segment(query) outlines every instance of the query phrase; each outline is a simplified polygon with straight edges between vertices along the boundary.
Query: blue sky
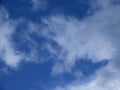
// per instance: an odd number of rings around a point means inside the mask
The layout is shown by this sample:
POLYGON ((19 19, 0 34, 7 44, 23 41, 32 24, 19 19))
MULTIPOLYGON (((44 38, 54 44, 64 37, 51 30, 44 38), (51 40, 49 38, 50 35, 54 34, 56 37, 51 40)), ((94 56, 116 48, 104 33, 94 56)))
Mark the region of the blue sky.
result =
POLYGON ((120 64, 119 56, 120 51, 119 47, 120 45, 119 41, 120 35, 120 20, 119 16, 120 12, 120 0, 1 0, 0 7, 0 90, 89 90, 120 90, 120 68, 119 64, 120 64))

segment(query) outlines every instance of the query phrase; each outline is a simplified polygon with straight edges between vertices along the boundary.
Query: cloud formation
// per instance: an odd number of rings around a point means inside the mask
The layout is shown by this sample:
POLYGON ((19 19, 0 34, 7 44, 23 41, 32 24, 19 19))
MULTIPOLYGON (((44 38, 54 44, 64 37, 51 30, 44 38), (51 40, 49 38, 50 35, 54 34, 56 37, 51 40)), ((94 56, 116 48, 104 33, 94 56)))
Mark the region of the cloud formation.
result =
MULTIPOLYGON (((99 11, 95 12, 94 14, 84 18, 85 19, 79 20, 73 17, 59 15, 53 16, 49 18, 43 20, 44 23, 48 25, 48 28, 44 28, 47 30, 52 31, 49 33, 48 31, 46 36, 56 42, 62 49, 61 54, 58 56, 62 59, 63 65, 61 68, 65 67, 64 69, 65 71, 65 69, 69 71, 70 68, 75 65, 76 60, 81 59, 89 59, 93 61, 91 62, 98 62, 104 60, 110 60, 114 58, 119 51, 116 45, 119 45, 117 40, 118 40, 119 35, 116 35, 117 33, 119 34, 119 20, 117 16, 113 13, 113 11, 117 13, 118 13, 118 5, 111 5, 107 8, 102 6, 100 1, 99 9, 100 7, 99 11), (56 35, 50 35, 51 32, 55 34, 56 35), (113 38, 113 37, 117 37, 118 38, 113 38), (112 30, 116 29, 115 30, 115 31, 112 30)), ((58 72, 60 69, 60 67, 58 65, 59 70, 55 70, 58 72)), ((55 69, 57 69, 56 66, 55 64, 55 69)), ((107 5, 109 3, 108 1, 107 5)))
POLYGON ((7 65, 13 67, 17 67, 17 66, 19 63, 22 57, 21 53, 20 55, 19 52, 15 51, 14 46, 12 42, 12 41, 11 37, 15 30, 17 23, 14 21, 10 19, 9 20, 9 15, 5 9, 5 8, 1 6, 0 9, 0 56, 1 60, 3 60, 6 64, 7 65))
MULTIPOLYGON (((81 83, 81 81, 76 79, 72 83, 68 83, 64 86, 60 85, 54 87, 52 90, 85 90, 89 89, 94 90, 120 90, 120 73, 119 69, 120 59, 119 61, 120 55, 119 57, 120 50, 119 48, 120 44, 119 40, 120 36, 120 20, 119 16, 120 12, 120 4, 115 2, 119 2, 119 0, 114 1, 112 0, 95 0, 95 2, 91 2, 91 8, 90 15, 88 14, 87 16, 80 20, 74 17, 71 17, 63 15, 58 15, 54 16, 46 17, 42 19, 42 24, 34 24, 34 22, 30 23, 27 28, 28 29, 29 29, 31 33, 36 33, 41 36, 42 35, 48 40, 50 40, 56 43, 60 48, 60 52, 56 49, 48 42, 46 46, 49 52, 57 56, 56 63, 53 67, 52 70, 52 74, 57 74, 67 72, 72 72, 72 69, 77 61, 82 59, 86 60, 91 60, 91 62, 99 62, 104 60, 108 60, 108 64, 104 67, 98 70, 97 71, 94 75, 90 77, 88 81, 81 83), (91 11, 93 10, 94 12, 91 11)), ((28 57, 28 56, 23 55, 15 50, 14 45, 11 40, 11 36, 15 31, 17 22, 13 20, 10 19, 8 13, 2 8, 0 11, 0 41, 1 39, 0 48, 0 57, 8 66, 17 67, 23 58, 28 57)), ((29 41, 35 46, 39 47, 40 44, 36 43, 30 36, 26 34, 27 37, 23 39, 30 39, 27 41, 29 41)), ((39 53, 37 52, 38 48, 33 50, 37 53, 31 53, 31 57, 32 56, 39 53)), ((32 52, 33 48, 31 48, 32 52)), ((35 57, 32 58, 35 59, 35 57)))
POLYGON ((75 80, 71 83, 67 84, 64 85, 66 86, 57 86, 53 89, 51 90, 88 90, 86 89, 95 90, 120 90, 120 73, 119 69, 120 59, 119 61, 120 55, 119 56, 120 51, 119 47, 120 45, 119 41, 120 35, 120 20, 119 16, 120 12, 120 7, 119 0, 114 1, 112 0, 96 0, 96 4, 92 2, 91 7, 96 11, 91 14, 81 20, 72 17, 60 15, 53 16, 42 21, 49 26, 45 29, 52 31, 52 35, 50 35, 50 32, 47 32, 46 35, 49 39, 51 39, 57 43, 61 48, 61 52, 60 57, 62 60, 53 67, 53 72, 54 74, 59 73, 63 73, 66 71, 71 71, 71 69, 75 64, 77 60, 85 59, 89 59, 93 62, 99 62, 103 60, 109 60, 108 64, 104 67, 98 70, 95 74, 91 76, 88 81, 81 83, 81 81, 79 80, 75 80))

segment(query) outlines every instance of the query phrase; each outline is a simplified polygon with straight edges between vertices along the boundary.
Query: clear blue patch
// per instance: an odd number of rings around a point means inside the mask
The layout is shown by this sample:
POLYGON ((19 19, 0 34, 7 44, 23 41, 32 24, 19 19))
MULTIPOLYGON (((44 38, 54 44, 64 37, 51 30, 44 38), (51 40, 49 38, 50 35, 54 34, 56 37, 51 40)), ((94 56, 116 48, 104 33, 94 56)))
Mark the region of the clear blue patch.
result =
POLYGON ((5 75, 5 74, 1 76, 0 77, 0 82, 2 83, 4 90, 32 90, 31 88, 39 87, 39 89, 33 89, 36 90, 43 90, 44 86, 42 85, 46 85, 47 86, 50 81, 51 83, 50 76, 52 63, 50 62, 45 62, 47 63, 37 64, 31 64, 33 63, 25 64, 21 67, 23 68, 21 68, 17 71, 12 71, 11 69, 10 73, 5 75))
POLYGON ((96 63, 94 63, 89 60, 79 60, 81 61, 77 61, 75 67, 72 69, 75 71, 82 71, 83 75, 86 77, 87 77, 94 74, 95 71, 104 66, 107 65, 108 61, 106 60, 101 61, 96 63))

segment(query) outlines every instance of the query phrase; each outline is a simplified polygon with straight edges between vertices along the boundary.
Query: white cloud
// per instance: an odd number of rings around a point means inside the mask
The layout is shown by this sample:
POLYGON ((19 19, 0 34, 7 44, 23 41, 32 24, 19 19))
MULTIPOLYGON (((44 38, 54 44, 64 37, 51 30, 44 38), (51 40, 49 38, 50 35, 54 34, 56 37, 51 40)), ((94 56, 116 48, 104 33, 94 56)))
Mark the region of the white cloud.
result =
MULTIPOLYGON (((81 59, 90 59, 94 62, 97 62, 103 60, 111 60, 114 56, 116 53, 116 47, 113 42, 114 40, 111 39, 110 32, 111 31, 114 29, 116 29, 117 34, 118 32, 118 31, 115 23, 119 23, 119 20, 115 19, 117 18, 116 16, 114 20, 113 18, 112 20, 113 14, 114 13, 110 11, 112 10, 106 9, 108 10, 103 10, 96 13, 92 16, 90 16, 82 20, 78 20, 72 17, 57 16, 53 16, 47 19, 43 20, 44 22, 44 23, 48 24, 48 28, 45 29, 49 30, 55 34, 55 36, 49 36, 49 31, 48 34, 46 36, 55 41, 62 49, 61 54, 59 55, 61 59, 63 59, 62 63, 66 65, 64 65, 66 70, 69 70, 74 64, 78 58, 81 59)), ((114 7, 110 9, 115 9, 114 11, 115 13, 117 7, 114 7)), ((60 68, 59 66, 58 68, 60 68)))
POLYGON ((22 56, 16 51, 14 50, 14 46, 11 40, 11 36, 14 32, 16 27, 16 22, 12 20, 9 19, 9 16, 6 10, 4 9, 6 8, 1 7, 0 10, 0 57, 6 64, 7 65, 11 67, 17 67, 17 65, 18 65, 20 61, 22 56))
POLYGON ((120 90, 120 85, 119 87, 120 83, 120 77, 119 79, 120 72, 115 70, 110 64, 110 66, 108 65, 107 67, 103 68, 98 71, 97 71, 96 75, 92 76, 92 78, 89 78, 91 79, 86 82, 82 83, 81 84, 79 80, 77 80, 72 83, 68 84, 64 87, 65 86, 58 86, 53 89, 56 90, 89 90, 87 89, 94 90, 120 90))
MULTIPOLYGON (((49 26, 47 27, 45 26, 42 34, 47 38, 56 42, 61 48, 61 53, 57 54, 58 50, 53 49, 53 51, 51 46, 47 46, 52 54, 58 55, 58 60, 56 60, 56 64, 55 65, 52 69, 53 69, 52 73, 54 74, 65 73, 63 72, 68 71, 72 72, 71 68, 75 66, 76 60, 87 59, 91 60, 93 62, 98 62, 106 59, 109 60, 109 64, 106 66, 100 69, 91 77, 89 81, 82 83, 78 80, 73 81, 72 83, 68 83, 64 86, 57 86, 53 89, 56 90, 88 90, 86 89, 95 90, 120 90, 120 80, 119 75, 120 77, 120 70, 119 72, 120 66, 119 67, 120 62, 119 57, 120 50, 119 48, 120 44, 119 40, 120 36, 120 20, 119 16, 120 12, 120 8, 119 4, 114 5, 109 2, 114 0, 106 0, 104 3, 104 0, 102 0, 97 2, 97 6, 92 4, 93 9, 95 9, 95 7, 99 7, 99 11, 97 11, 91 15, 82 19, 83 20, 79 20, 73 17, 66 17, 62 15, 54 16, 47 18, 43 18, 43 23, 47 24, 49 26)), ((4 11, 6 10, 1 9, 0 12, 0 41, 1 39, 0 48, 0 58, 9 66, 13 67, 17 67, 20 62, 21 62, 21 58, 23 58, 20 53, 16 52, 14 48, 14 44, 11 41, 11 36, 14 32, 15 30, 16 24, 17 23, 12 20, 9 19, 9 15, 4 11)), ((38 31, 41 29, 39 27, 30 25, 31 26, 27 27, 31 29, 30 33, 34 31, 38 33, 42 33, 38 31), (36 30, 33 29, 38 29, 36 30)), ((80 72, 74 72, 72 73, 76 75, 76 77, 79 77, 83 74, 80 72)), ((28 37, 34 45, 35 44, 30 37, 28 37)), ((34 53, 31 53, 31 57, 32 56, 36 55, 34 53)), ((36 49, 34 49, 35 51, 36 53, 36 49)), ((32 58, 36 58, 36 56, 35 57, 32 58)), ((37 47, 39 46, 38 44, 37 47)))
POLYGON ((120 90, 120 70, 119 72, 120 66, 120 53, 120 47, 119 49, 120 44, 119 40, 120 36, 120 20, 119 16, 120 12, 120 4, 114 4, 114 0, 108 0, 104 1, 104 0, 99 1, 97 0, 97 6, 92 4, 94 8, 95 9, 99 7, 99 10, 95 12, 91 15, 81 20, 77 20, 77 19, 72 17, 58 16, 53 16, 49 18, 42 20, 45 22, 44 23, 48 24, 48 28, 45 28, 48 30, 54 33, 56 35, 50 35, 49 37, 49 32, 46 33, 46 37, 55 41, 62 49, 60 56, 61 60, 63 61, 57 61, 59 62, 63 64, 63 65, 57 63, 53 68, 53 74, 64 72, 65 70, 69 70, 73 67, 76 60, 81 59, 89 59, 93 62, 98 62, 105 59, 109 60, 109 63, 104 67, 96 71, 94 75, 90 77, 88 81, 81 83, 83 81, 81 81, 77 79, 75 80, 71 83, 67 83, 66 85, 62 86, 58 85, 53 89, 51 90, 89 90, 87 89, 94 90, 120 90))

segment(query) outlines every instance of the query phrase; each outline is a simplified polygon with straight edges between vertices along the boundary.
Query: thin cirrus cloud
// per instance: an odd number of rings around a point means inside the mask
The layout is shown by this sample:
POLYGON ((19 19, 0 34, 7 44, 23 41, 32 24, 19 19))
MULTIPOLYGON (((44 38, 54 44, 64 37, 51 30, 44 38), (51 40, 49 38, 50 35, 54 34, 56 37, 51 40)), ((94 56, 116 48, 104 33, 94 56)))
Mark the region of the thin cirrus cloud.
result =
POLYGON ((48 6, 48 4, 46 0, 31 0, 32 7, 33 11, 44 10, 46 10, 48 6))

